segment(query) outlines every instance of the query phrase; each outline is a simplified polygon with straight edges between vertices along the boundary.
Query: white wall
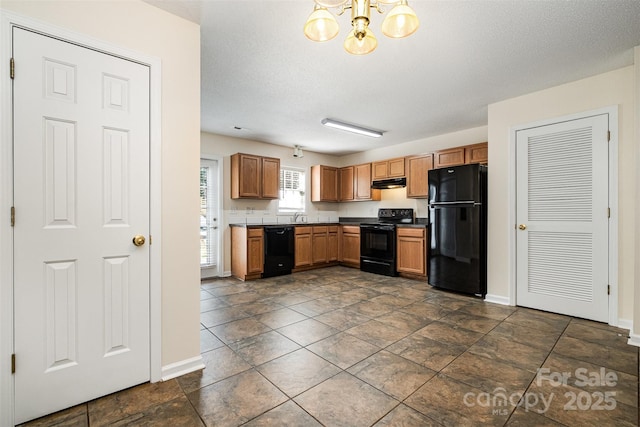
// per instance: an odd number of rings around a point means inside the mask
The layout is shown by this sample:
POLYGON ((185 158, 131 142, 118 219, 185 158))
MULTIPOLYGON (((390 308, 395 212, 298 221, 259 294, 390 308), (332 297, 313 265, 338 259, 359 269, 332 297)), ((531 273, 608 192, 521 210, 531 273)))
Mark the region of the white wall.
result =
POLYGON ((200 110, 200 39, 199 26, 137 0, 107 1, 3 1, 0 6, 4 9, 130 50, 159 58, 162 63, 162 233, 157 240, 161 245, 163 263, 162 268, 162 366, 199 356, 199 203, 198 182, 200 110))
POLYGON ((634 319, 633 301, 634 297, 634 267, 637 257, 634 247, 635 213, 635 171, 638 165, 635 160, 634 115, 634 67, 631 66, 578 81, 489 105, 489 156, 490 160, 488 246, 488 293, 497 296, 509 297, 512 273, 509 261, 512 252, 511 235, 515 227, 509 213, 514 209, 515 203, 510 193, 510 159, 512 155, 510 144, 511 131, 515 126, 615 105, 619 106, 619 158, 618 167, 619 189, 617 210, 619 217, 619 261, 618 265, 619 281, 619 319, 634 319))

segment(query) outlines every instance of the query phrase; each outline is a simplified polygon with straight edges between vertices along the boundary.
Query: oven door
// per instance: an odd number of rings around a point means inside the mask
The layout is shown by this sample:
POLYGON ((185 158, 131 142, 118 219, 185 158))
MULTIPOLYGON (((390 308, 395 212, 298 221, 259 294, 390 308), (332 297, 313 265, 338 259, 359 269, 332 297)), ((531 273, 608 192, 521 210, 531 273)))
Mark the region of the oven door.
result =
POLYGON ((365 225, 361 225, 361 238, 360 242, 361 248, 361 270, 384 275, 393 276, 397 276, 396 265, 396 247, 395 226, 391 225, 380 225, 369 224, 365 225))

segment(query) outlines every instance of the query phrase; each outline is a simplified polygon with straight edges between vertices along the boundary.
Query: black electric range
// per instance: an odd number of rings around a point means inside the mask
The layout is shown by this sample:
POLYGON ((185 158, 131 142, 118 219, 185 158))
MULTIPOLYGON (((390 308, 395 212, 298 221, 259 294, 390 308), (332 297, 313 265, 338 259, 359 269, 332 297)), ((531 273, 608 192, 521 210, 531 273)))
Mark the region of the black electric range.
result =
POLYGON ((413 224, 415 221, 414 210, 402 208, 398 209, 392 208, 382 208, 378 210, 378 222, 374 223, 364 223, 360 224, 360 229, 361 233, 360 244, 361 253, 360 260, 360 270, 390 276, 397 276, 396 263, 396 226, 399 224, 413 224))

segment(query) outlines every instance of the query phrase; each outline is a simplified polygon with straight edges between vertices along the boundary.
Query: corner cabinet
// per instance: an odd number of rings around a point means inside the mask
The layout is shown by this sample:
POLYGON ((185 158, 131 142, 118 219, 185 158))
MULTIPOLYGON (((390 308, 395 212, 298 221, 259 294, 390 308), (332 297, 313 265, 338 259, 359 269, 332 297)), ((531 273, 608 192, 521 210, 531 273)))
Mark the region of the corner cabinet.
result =
POLYGON ((231 199, 278 199, 279 195, 279 186, 280 160, 276 158, 265 157, 240 153, 231 156, 231 199))
POLYGON ((316 165, 311 167, 311 202, 318 202, 377 201, 381 199, 380 190, 371 190, 371 163, 357 165, 340 168, 322 165, 316 165))
POLYGON ((264 264, 264 240, 262 227, 241 227, 231 226, 231 266, 232 276, 243 280, 247 280, 260 278, 263 272, 264 264))
POLYGON ((408 198, 428 198, 428 171, 433 169, 433 154, 425 154, 423 155, 411 156, 405 158, 405 167, 407 179, 406 196, 408 198))
POLYGON ((426 277, 427 273, 426 264, 427 245, 426 247, 427 228, 423 227, 419 228, 397 227, 397 271, 412 276, 426 277))
POLYGON ((324 165, 315 165, 311 167, 311 202, 338 202, 338 168, 324 165))

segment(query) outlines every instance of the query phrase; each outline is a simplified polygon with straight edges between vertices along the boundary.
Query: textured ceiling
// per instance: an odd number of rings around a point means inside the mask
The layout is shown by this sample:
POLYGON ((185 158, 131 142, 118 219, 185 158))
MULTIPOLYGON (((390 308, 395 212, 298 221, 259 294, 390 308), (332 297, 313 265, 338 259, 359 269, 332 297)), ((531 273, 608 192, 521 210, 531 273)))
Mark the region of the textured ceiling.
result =
POLYGON ((409 1, 422 22, 414 36, 400 40, 389 39, 381 34, 380 25, 384 16, 372 11, 371 28, 378 39, 378 47, 373 53, 360 57, 347 54, 341 47, 350 26, 348 12, 337 18, 341 28, 337 38, 323 43, 314 43, 305 38, 302 28, 313 7, 313 0, 282 1, 278 0, 146 0, 152 4, 200 24, 202 44, 201 126, 203 131, 289 146, 300 145, 307 150, 340 155, 410 141, 487 124, 488 104, 633 64, 633 47, 640 44, 640 0, 591 0, 409 1), (324 127, 319 123, 325 116, 385 131, 384 137, 375 139, 324 127))

